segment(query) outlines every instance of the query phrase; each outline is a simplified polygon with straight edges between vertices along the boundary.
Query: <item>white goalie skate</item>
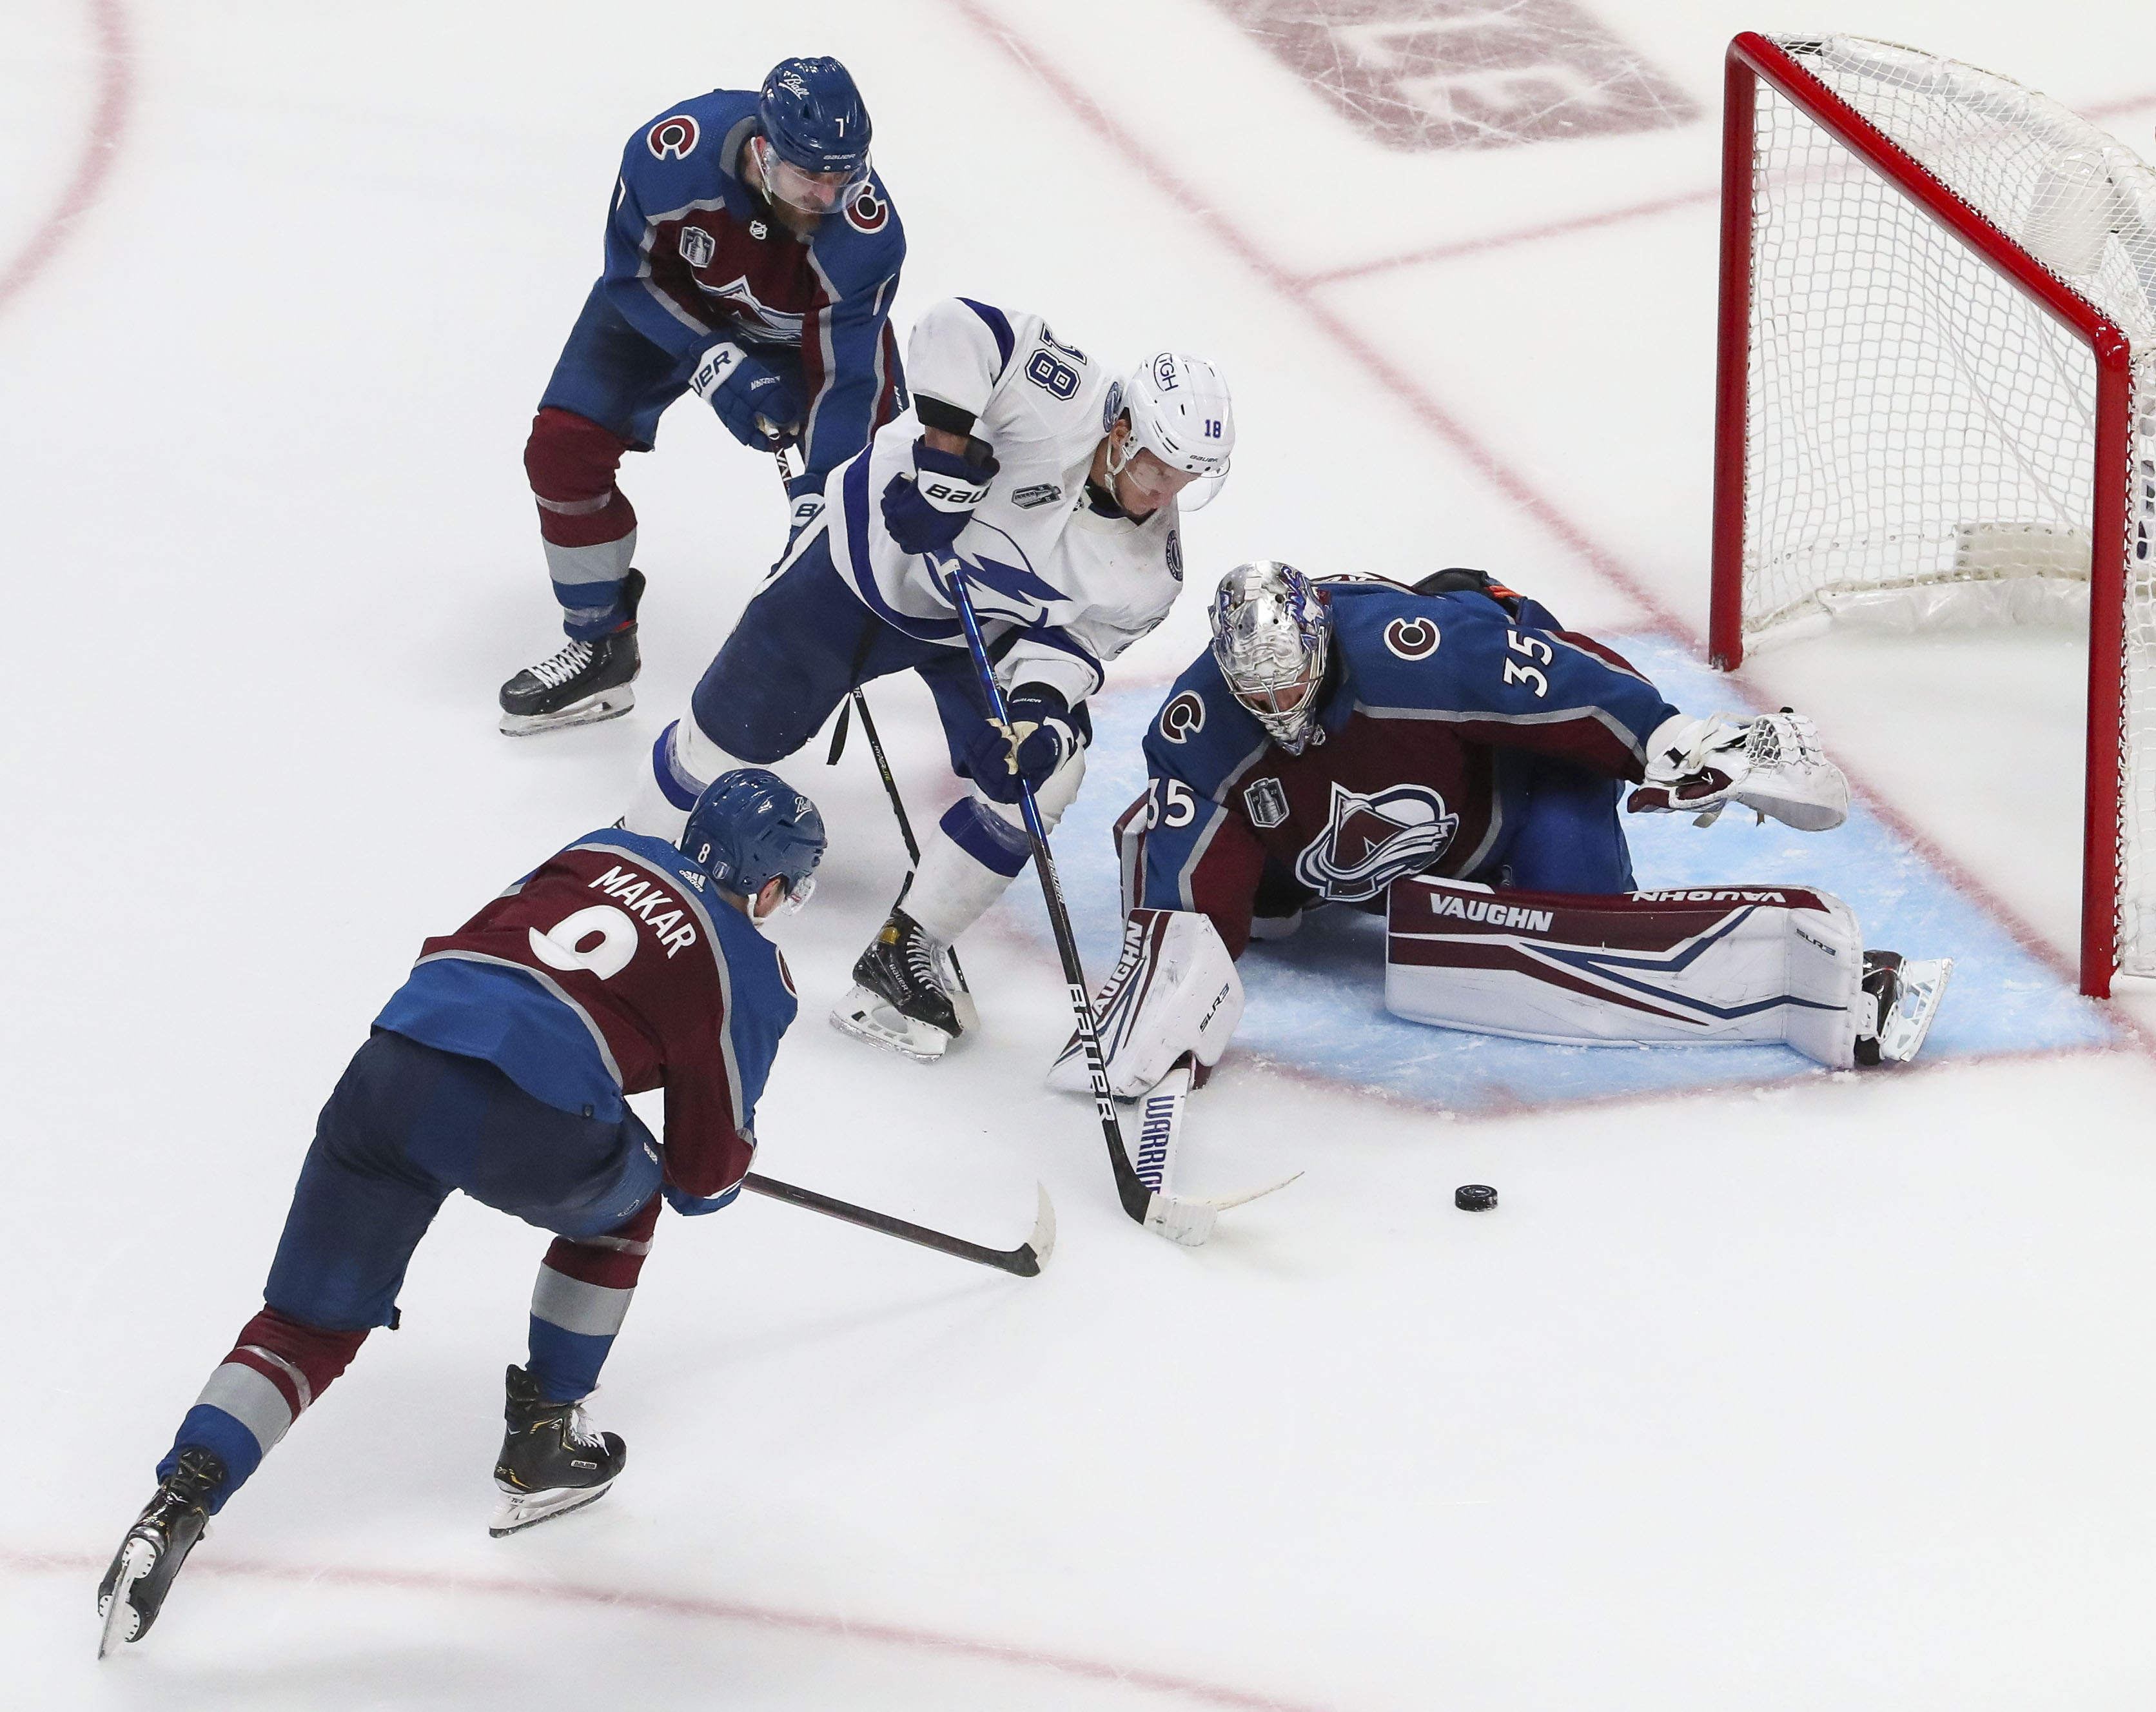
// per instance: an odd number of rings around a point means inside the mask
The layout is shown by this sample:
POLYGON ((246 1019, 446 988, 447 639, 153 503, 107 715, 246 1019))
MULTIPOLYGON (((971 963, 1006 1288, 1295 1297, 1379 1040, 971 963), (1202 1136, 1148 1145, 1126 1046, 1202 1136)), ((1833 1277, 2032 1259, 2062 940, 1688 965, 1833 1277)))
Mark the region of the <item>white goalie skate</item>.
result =
POLYGON ((1644 784, 1631 794, 1626 805, 1630 812, 1691 813, 1696 825, 1709 825, 1731 802, 1800 830, 1824 832, 1841 825, 1848 815, 1849 794, 1846 778, 1823 753, 1813 722, 1785 708, 1779 713, 1743 719, 1721 712, 1704 719, 1671 718, 1649 740, 1644 784))
POLYGON ((1860 1065, 1908 1062, 1915 1057, 1922 1046, 1940 1005, 1954 965, 1952 959, 1907 959, 1894 953, 1866 950, 1862 990, 1873 1003, 1874 1013, 1869 1030, 1861 1026, 1855 1053, 1860 1065))

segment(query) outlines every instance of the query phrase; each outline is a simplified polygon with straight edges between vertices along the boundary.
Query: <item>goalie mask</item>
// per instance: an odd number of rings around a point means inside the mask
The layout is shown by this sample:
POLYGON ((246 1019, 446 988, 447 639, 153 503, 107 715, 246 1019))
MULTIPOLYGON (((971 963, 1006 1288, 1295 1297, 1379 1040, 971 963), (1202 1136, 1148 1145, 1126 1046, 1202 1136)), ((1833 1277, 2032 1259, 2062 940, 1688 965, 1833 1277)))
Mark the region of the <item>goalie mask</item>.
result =
POLYGON ((1212 654, 1232 694, 1261 724, 1270 738, 1291 754, 1300 754, 1309 743, 1328 661, 1333 618, 1329 608, 1303 573, 1282 562, 1265 561, 1239 565, 1222 578, 1209 611, 1212 654))

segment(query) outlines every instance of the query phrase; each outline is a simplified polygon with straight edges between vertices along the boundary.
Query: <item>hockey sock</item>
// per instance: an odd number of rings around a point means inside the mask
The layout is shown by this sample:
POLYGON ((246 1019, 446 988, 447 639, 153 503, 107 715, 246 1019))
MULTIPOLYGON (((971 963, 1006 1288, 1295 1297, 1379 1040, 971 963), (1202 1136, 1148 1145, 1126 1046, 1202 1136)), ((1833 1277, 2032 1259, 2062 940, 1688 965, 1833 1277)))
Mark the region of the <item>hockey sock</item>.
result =
POLYGON ((232 1351, 213 1371, 157 1470, 160 1481, 173 1472, 182 1448, 197 1446, 211 1451, 223 1462, 229 1477, 209 1502, 213 1514, 251 1474, 305 1409, 342 1373, 367 1335, 367 1330, 334 1331, 311 1326, 265 1306, 242 1330, 232 1351))
POLYGON ((572 637, 588 640, 617 627, 628 615, 619 599, 635 546, 637 520, 633 507, 615 486, 615 474, 628 443, 596 423, 557 407, 538 412, 525 452, 526 470, 539 512, 542 542, 555 593, 565 613, 565 628, 572 637))
POLYGON ((556 1237, 539 1268, 531 1304, 528 1370, 539 1384, 541 1400, 550 1403, 578 1401, 593 1391, 628 1309, 655 1229, 661 1199, 655 1195, 637 1213, 608 1233, 582 1238, 556 1237))
MULTIPOLYGON (((938 943, 950 944, 992 906, 1031 861, 1031 846, 1019 805, 995 804, 973 794, 947 809, 927 841, 901 907, 938 943)), ((1045 830, 1052 832, 1076 794, 1084 777, 1085 755, 1081 748, 1043 784, 1034 796, 1045 830)))
POLYGON ((637 781, 622 824, 629 831, 677 842, 685 829, 688 814, 707 783, 726 772, 752 764, 726 752, 697 727, 690 713, 667 726, 638 767, 637 781))

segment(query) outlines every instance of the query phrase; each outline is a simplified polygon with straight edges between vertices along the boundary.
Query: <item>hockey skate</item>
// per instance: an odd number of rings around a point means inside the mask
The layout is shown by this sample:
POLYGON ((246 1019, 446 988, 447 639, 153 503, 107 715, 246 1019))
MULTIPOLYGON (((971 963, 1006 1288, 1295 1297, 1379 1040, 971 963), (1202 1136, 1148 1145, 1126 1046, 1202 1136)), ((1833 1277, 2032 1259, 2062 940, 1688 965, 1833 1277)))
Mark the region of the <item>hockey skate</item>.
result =
POLYGON ((1861 1020, 1854 1057, 1860 1067, 1911 1061, 1917 1055, 1932 1025, 1953 969, 1953 959, 1907 959, 1892 952, 1866 950, 1861 991, 1871 1002, 1871 1017, 1868 1028, 1861 1020))
POLYGON ((98 1589, 98 1612, 103 1625, 97 1655, 102 1659, 119 1643, 137 1642, 154 1624, 176 1575, 206 1529, 208 1500, 227 1478, 226 1466, 213 1453, 197 1447, 182 1451, 176 1468, 163 1481, 123 1541, 98 1589))
POLYGON ((498 697, 503 711, 499 729, 506 735, 526 735, 608 720, 626 713, 635 705, 633 683, 641 670, 635 614, 646 583, 642 573, 633 568, 626 574, 621 599, 629 617, 619 628, 593 640, 572 640, 552 657, 519 671, 502 686, 498 697))
POLYGON ((851 971, 855 984, 831 1013, 830 1021, 839 1031, 921 1063, 935 1063, 945 1054, 952 1042, 978 1021, 970 995, 956 979, 947 948, 935 943, 903 909, 896 907, 851 971))
POLYGON ((511 1365, 506 1373, 507 1432, 495 1472, 495 1483, 505 1496, 489 1530, 497 1539, 589 1504, 604 1494, 626 1463, 625 1445, 617 1434, 593 1431, 579 1403, 549 1403, 541 1400, 536 1380, 524 1368, 511 1365))

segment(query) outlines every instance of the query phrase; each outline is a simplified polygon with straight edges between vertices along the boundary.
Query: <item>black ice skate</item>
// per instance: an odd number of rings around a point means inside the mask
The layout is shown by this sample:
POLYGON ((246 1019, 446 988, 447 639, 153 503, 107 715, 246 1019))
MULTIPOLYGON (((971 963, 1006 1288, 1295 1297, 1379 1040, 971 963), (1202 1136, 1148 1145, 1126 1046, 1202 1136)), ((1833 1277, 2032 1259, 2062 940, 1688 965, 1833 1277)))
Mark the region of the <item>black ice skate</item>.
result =
POLYGON ((1909 1061, 1917 1055, 1933 1020, 1953 969, 1953 959, 1909 960, 1891 951, 1866 951, 1861 988, 1871 1013, 1868 1022, 1861 1013, 1854 1057, 1860 1067, 1909 1061))
POLYGON ((505 1497, 489 1531, 498 1538, 591 1504, 604 1494, 626 1463, 625 1445, 619 1435, 592 1430, 579 1404, 542 1402, 536 1380, 525 1369, 511 1365, 506 1374, 507 1429, 494 1478, 505 1497))
POLYGON ((906 913, 896 907, 851 971, 855 984, 830 1015, 833 1025, 844 1032, 926 1064, 937 1062, 974 1019, 970 997, 955 979, 947 949, 933 942, 906 913))
POLYGON ((155 1622, 175 1576, 206 1529, 208 1501, 228 1477, 223 1461, 205 1449, 192 1447, 182 1451, 175 1470, 163 1482, 127 1534, 100 1586, 97 1607, 103 1623, 98 1656, 102 1659, 117 1643, 137 1642, 155 1622))
POLYGON ((503 712, 499 728, 506 734, 524 735, 604 721, 628 712, 634 704, 633 682, 641 671, 635 615, 646 581, 642 573, 633 568, 627 573, 621 599, 629 617, 621 627, 591 640, 572 640, 551 658, 519 671, 502 686, 499 698, 503 712))

